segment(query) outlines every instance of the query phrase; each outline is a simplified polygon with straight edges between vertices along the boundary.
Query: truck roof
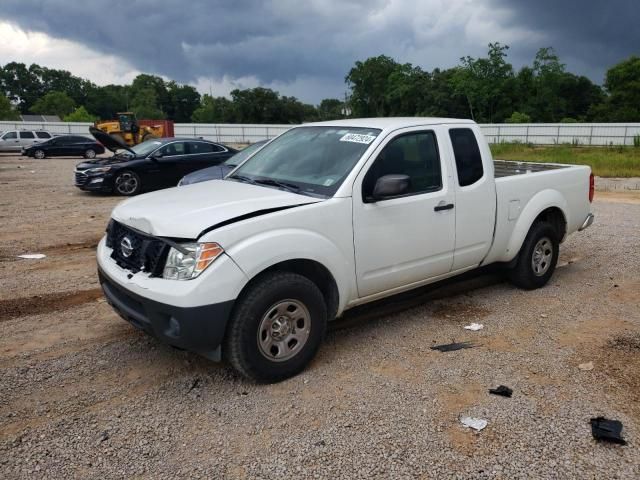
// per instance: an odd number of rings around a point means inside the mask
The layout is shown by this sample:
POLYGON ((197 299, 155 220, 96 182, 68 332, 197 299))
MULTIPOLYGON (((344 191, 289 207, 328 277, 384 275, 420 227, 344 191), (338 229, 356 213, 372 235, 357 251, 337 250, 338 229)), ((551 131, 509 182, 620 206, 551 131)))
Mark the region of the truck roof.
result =
POLYGON ((365 118, 336 120, 304 124, 304 126, 329 126, 352 127, 375 128, 383 130, 395 130, 401 128, 426 125, 447 124, 476 124, 473 120, 466 119, 442 118, 436 117, 377 117, 373 118, 365 118))

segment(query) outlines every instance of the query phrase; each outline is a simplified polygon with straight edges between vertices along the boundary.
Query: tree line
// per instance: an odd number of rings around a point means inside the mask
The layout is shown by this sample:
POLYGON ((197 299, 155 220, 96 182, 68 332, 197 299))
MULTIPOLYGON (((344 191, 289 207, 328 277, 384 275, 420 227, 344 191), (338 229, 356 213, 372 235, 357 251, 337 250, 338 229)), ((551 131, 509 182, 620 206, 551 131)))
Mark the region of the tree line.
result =
POLYGON ((491 42, 485 57, 462 57, 456 67, 428 71, 409 63, 403 64, 383 55, 356 62, 344 78, 349 94, 346 99, 324 99, 317 105, 310 105, 267 88, 236 89, 227 97, 200 94, 194 87, 146 74, 138 75, 131 84, 98 86, 67 71, 13 62, 0 67, 0 120, 18 119, 19 113, 54 114, 67 121, 90 121, 115 118, 116 112, 133 111, 139 118, 160 119, 166 118, 182 123, 297 123, 348 117, 411 116, 433 116, 471 118, 480 123, 573 122, 640 122, 640 57, 633 56, 608 69, 603 86, 596 84, 586 77, 570 73, 552 48, 540 48, 531 64, 517 70, 507 60, 509 46, 491 42))

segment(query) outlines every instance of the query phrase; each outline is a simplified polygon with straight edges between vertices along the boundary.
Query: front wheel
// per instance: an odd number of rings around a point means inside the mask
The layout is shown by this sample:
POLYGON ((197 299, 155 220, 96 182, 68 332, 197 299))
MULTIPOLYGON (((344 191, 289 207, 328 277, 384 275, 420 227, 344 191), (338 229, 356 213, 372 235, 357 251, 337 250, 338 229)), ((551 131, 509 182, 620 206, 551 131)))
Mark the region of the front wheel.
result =
POLYGON ((548 282, 554 271, 558 260, 559 252, 559 244, 556 232, 552 225, 546 222, 538 222, 533 225, 527 235, 520 251, 515 265, 509 273, 510 281, 515 285, 521 288, 530 290, 542 287, 548 282))
POLYGON ((245 376, 260 383, 271 383, 280 381, 295 375, 304 369, 315 355, 325 335, 327 324, 327 310, 323 295, 315 283, 303 276, 288 272, 274 272, 263 275, 241 295, 231 319, 225 341, 224 350, 225 359, 238 371, 245 376))
POLYGON ((114 188, 116 193, 123 196, 132 196, 140 193, 142 187, 141 182, 139 177, 136 173, 129 171, 125 171, 120 173, 115 177, 114 184, 114 188))

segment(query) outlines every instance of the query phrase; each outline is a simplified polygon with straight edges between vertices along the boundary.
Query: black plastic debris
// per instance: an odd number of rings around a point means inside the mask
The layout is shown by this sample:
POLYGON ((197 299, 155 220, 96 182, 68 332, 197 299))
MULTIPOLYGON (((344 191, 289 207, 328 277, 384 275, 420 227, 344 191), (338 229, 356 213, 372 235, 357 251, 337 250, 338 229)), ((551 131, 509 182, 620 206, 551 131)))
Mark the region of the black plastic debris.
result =
POLYGON ((622 438, 621 434, 623 426, 621 422, 616 420, 610 420, 603 417, 599 417, 590 419, 593 437, 597 440, 609 442, 622 445, 626 445, 628 443, 622 438))
POLYGON ((513 390, 510 388, 503 385, 501 385, 494 389, 489 389, 489 393, 510 398, 513 394, 513 390))
POLYGON ((431 350, 437 350, 441 352, 447 352, 459 350, 463 349, 472 348, 476 346, 473 342, 456 342, 455 343, 445 344, 430 347, 431 350))

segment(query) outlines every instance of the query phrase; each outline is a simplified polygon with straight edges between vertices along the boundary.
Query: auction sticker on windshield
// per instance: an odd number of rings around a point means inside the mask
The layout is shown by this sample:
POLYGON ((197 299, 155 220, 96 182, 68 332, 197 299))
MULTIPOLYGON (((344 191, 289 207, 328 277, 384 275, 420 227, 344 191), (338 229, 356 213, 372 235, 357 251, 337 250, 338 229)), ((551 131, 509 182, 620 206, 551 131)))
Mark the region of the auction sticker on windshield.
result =
POLYGON ((374 136, 362 134, 349 133, 340 138, 340 142, 351 142, 365 144, 371 144, 376 137, 374 136))

